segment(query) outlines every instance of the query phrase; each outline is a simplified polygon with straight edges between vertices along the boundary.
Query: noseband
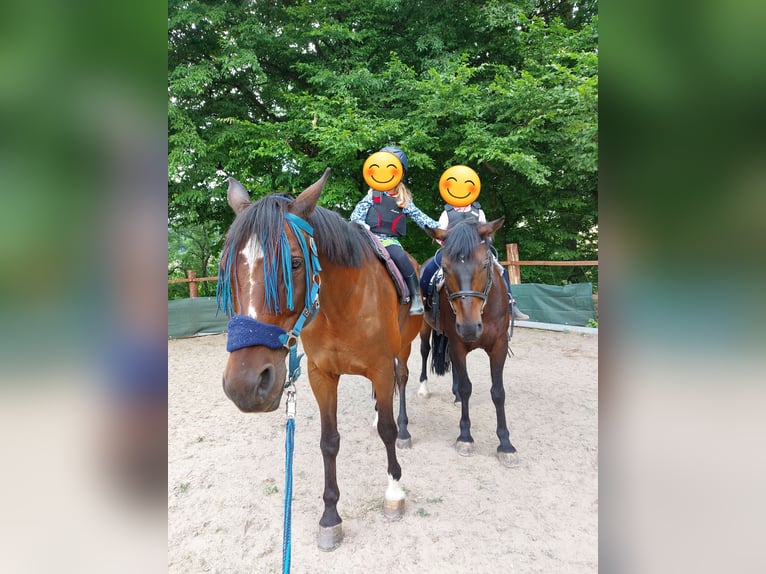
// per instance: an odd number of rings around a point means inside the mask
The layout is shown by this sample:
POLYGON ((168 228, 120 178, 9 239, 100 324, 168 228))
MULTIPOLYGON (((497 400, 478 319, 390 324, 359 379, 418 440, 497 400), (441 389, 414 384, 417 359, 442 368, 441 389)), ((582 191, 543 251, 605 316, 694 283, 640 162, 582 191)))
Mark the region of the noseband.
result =
POLYGON ((485 286, 483 291, 467 290, 462 290, 451 293, 449 290, 445 280, 444 288, 451 308, 454 314, 456 314, 454 303, 455 298, 476 297, 482 300, 480 313, 482 313, 486 304, 489 292, 492 286, 492 264, 491 257, 488 250, 486 260, 485 260, 487 267, 487 274, 485 286))

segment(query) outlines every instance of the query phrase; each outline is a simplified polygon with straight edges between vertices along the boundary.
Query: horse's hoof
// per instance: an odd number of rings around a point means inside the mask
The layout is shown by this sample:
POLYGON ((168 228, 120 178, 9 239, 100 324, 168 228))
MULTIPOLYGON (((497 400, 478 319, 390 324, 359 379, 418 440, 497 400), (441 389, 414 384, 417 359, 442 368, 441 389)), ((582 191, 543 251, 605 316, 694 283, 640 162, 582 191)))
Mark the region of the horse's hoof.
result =
POLYGON ((430 392, 427 385, 427 381, 424 381, 420 383, 419 388, 417 393, 419 397, 424 398, 429 398, 430 396, 430 392))
POLYGON ((459 400, 455 400, 452 405, 458 408, 462 408, 462 402, 459 400))
POLYGON ((327 552, 335 550, 341 543, 344 536, 342 526, 342 522, 338 524, 330 527, 324 527, 320 526, 317 539, 317 543, 320 550, 327 552))
POLYGON ((512 453, 506 452, 497 452, 497 456, 502 465, 508 468, 511 468, 519 466, 519 459, 517 451, 512 453))
POLYGON ((409 449, 412 447, 412 443, 411 436, 410 438, 402 439, 397 438, 396 443, 397 448, 402 449, 409 449))
POLYGON ((405 498, 394 500, 384 500, 384 515, 388 518, 392 520, 400 520, 404 514, 405 508, 405 498))
POLYGON ((473 456, 475 451, 473 442, 456 441, 455 446, 456 451, 462 456, 467 457, 473 456))

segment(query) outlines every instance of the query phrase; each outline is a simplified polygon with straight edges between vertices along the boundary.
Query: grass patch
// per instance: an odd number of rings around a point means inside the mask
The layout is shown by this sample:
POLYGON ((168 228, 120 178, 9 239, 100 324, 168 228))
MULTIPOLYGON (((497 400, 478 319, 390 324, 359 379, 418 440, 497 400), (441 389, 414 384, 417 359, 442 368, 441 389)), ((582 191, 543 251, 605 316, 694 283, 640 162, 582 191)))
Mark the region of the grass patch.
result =
POLYGON ((264 489, 264 494, 267 496, 274 494, 279 492, 279 488, 278 486, 274 484, 269 484, 271 485, 267 485, 264 489))

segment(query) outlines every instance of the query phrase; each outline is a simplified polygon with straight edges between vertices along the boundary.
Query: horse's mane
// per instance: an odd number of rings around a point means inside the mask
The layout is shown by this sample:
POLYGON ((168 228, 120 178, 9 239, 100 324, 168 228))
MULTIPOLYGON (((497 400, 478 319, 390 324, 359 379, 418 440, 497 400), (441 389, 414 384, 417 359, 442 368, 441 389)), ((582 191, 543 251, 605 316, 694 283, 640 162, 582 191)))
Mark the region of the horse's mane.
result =
POLYGON ((308 221, 314 228, 318 252, 334 264, 349 267, 360 267, 373 253, 369 240, 366 236, 366 230, 358 224, 349 222, 332 210, 317 206, 308 221))
POLYGON ((478 221, 463 220, 448 229, 448 233, 441 248, 443 255, 445 255, 450 259, 468 258, 482 241, 477 230, 478 221))
MULTIPOLYGON (((222 251, 222 262, 232 250, 236 254, 253 235, 257 235, 267 257, 273 256, 279 253, 280 240, 283 230, 285 213, 292 198, 286 195, 272 194, 254 202, 235 219, 227 234, 222 251)), ((319 255, 325 257, 333 264, 348 267, 360 267, 372 252, 363 230, 360 226, 349 222, 332 210, 317 206, 312 214, 307 220, 314 229, 314 237, 319 255)))

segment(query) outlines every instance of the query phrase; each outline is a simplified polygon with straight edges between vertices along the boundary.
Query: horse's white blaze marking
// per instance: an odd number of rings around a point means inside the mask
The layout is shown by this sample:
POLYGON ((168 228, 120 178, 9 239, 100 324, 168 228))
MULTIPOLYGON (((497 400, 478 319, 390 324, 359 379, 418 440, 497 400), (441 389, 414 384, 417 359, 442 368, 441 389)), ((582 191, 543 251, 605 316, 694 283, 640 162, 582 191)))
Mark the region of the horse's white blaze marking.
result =
POLYGON ((263 250, 257 238, 252 236, 245 247, 241 252, 245 259, 248 270, 249 287, 248 308, 247 313, 250 318, 257 319, 257 314, 254 303, 255 294, 254 293, 254 286, 252 274, 257 265, 262 265, 263 257, 263 250))
POLYGON ((398 481, 396 480, 389 474, 388 477, 388 487, 385 493, 385 499, 391 501, 401 500, 405 498, 405 494, 398 481))

